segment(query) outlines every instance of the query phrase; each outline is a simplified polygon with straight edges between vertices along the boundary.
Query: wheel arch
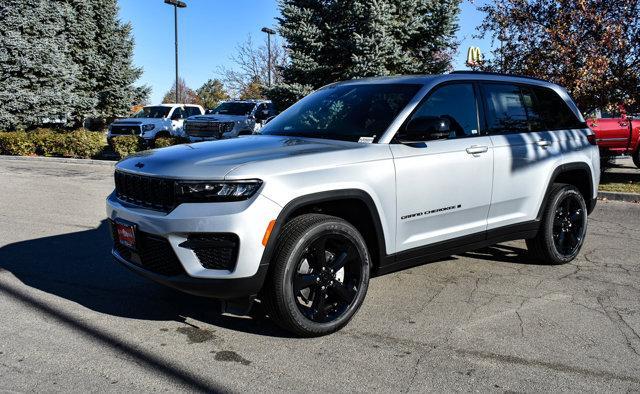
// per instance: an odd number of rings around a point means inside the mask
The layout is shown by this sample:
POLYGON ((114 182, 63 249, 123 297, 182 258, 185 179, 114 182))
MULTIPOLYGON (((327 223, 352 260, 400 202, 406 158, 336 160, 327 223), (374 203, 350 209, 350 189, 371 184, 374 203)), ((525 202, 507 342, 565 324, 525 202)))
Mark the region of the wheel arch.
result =
POLYGON ((538 211, 537 220, 541 219, 545 207, 548 201, 549 193, 554 183, 565 183, 575 186, 579 190, 586 202, 589 215, 595 207, 596 194, 594 196, 593 180, 593 176, 591 168, 587 163, 579 162, 562 164, 553 171, 548 184, 541 204, 538 211))
POLYGON ((278 216, 261 260, 261 265, 269 264, 275 251, 278 239, 285 224, 293 218, 306 213, 323 213, 341 218, 352 224, 364 237, 371 254, 373 273, 387 257, 386 252, 386 244, 382 224, 376 204, 368 193, 359 189, 343 189, 314 193, 296 198, 286 204, 278 216))

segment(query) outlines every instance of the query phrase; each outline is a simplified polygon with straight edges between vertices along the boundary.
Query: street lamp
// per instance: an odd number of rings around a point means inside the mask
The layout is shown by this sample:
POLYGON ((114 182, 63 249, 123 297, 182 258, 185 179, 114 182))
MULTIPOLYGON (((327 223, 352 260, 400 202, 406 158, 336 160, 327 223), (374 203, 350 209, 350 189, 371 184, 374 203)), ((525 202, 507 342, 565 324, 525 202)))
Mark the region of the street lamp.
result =
POLYGON ((271 76, 272 64, 271 45, 271 36, 276 34, 276 32, 272 29, 266 27, 262 27, 261 31, 267 34, 268 40, 268 87, 271 87, 271 76))
POLYGON ((185 2, 177 0, 164 0, 164 3, 174 6, 174 15, 175 37, 175 97, 176 103, 179 103, 179 82, 178 59, 178 27, 177 8, 186 8, 187 6, 185 2))

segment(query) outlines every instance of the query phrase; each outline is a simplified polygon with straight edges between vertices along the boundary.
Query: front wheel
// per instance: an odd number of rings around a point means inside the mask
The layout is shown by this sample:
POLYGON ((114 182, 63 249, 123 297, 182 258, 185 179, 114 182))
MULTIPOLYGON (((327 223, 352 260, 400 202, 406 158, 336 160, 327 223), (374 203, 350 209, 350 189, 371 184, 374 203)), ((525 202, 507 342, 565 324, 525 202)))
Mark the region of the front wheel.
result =
POLYGON ((550 193, 543 215, 540 228, 535 238, 526 241, 530 253, 537 259, 548 264, 563 264, 572 261, 578 254, 584 242, 587 228, 587 210, 584 198, 578 189, 572 185, 562 184, 554 184, 550 193))
POLYGON ((361 306, 367 291, 370 272, 370 257, 363 237, 351 224, 337 217, 317 214, 305 214, 291 220, 284 228, 279 240, 277 249, 263 297, 267 311, 272 319, 283 328, 298 335, 308 337, 325 335, 336 331, 346 325, 361 306))

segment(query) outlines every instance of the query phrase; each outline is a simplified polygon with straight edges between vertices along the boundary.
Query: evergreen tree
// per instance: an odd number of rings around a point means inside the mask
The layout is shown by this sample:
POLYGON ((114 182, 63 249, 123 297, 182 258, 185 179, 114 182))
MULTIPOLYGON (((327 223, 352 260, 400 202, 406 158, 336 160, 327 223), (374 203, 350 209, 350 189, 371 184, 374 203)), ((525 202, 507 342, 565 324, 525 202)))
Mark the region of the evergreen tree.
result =
POLYGON ((229 95, 226 91, 221 81, 217 79, 210 79, 204 84, 199 88, 198 88, 196 92, 200 100, 200 104, 207 109, 212 109, 218 106, 220 102, 229 98, 229 95))
POLYGON ((135 87, 134 83, 142 73, 141 69, 132 66, 133 44, 130 25, 121 23, 117 18, 118 10, 116 0, 60 0, 55 2, 44 0, 5 0, 0 5, 0 104, 0 129, 30 128, 52 121, 78 126, 88 116, 111 117, 128 114, 132 105, 147 100, 150 90, 147 86, 135 87))
POLYGON ((95 71, 100 69, 101 59, 96 43, 97 29, 96 20, 97 16, 94 7, 94 2, 83 0, 68 0, 59 2, 59 7, 65 7, 68 11, 68 18, 64 19, 66 40, 68 44, 68 53, 71 60, 78 68, 78 81, 74 88, 74 92, 78 98, 70 115, 73 123, 77 126, 81 124, 86 116, 95 114, 95 108, 98 103, 98 99, 95 87, 97 82, 95 71))
POLYGON ((79 81, 79 70, 68 54, 70 45, 66 42, 65 23, 70 17, 68 7, 60 7, 57 3, 41 0, 4 0, 0 6, 0 104, 0 129, 9 130, 32 127, 47 122, 65 121, 80 100, 76 92, 79 81))
POLYGON ((106 118, 124 115, 129 113, 132 106, 145 99, 139 95, 149 92, 149 88, 137 89, 134 84, 142 74, 142 69, 132 65, 134 42, 131 32, 132 28, 130 23, 123 24, 118 18, 118 9, 117 0, 94 0, 95 19, 97 31, 96 40, 100 66, 95 72, 96 76, 96 82, 95 89, 98 94, 98 102, 96 108, 97 115, 106 118))
POLYGON ((270 90, 269 96, 274 94, 280 96, 288 90, 290 96, 298 96, 309 90, 340 80, 378 75, 429 73, 441 73, 450 68, 451 58, 457 48, 455 37, 460 0, 280 0, 281 15, 278 19, 280 33, 287 41, 291 61, 282 69, 284 83, 270 90))

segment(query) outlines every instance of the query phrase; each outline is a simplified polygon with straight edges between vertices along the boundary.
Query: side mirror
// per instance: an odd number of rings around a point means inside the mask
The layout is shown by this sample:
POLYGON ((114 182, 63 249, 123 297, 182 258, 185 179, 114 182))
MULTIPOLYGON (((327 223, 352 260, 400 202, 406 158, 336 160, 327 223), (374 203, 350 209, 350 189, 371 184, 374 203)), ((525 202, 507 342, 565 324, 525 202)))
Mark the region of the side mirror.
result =
POLYGON ((424 116, 420 117, 417 117, 411 120, 398 138, 403 142, 419 142, 442 139, 446 139, 450 136, 451 127, 449 119, 439 117, 424 116))

